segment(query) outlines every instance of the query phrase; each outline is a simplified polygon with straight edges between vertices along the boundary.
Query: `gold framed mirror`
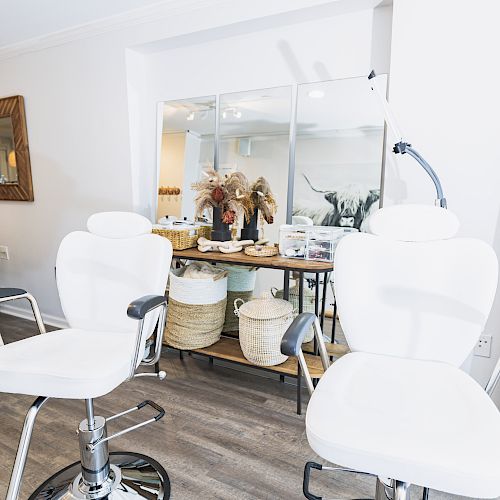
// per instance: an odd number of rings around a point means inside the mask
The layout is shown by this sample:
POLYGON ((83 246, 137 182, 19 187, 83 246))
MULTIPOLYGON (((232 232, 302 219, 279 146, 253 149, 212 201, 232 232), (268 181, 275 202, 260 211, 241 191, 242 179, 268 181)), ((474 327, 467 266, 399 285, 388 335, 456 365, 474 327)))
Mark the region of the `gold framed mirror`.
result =
POLYGON ((5 98, 0 98, 0 200, 23 201, 33 201, 34 197, 32 181, 28 139, 23 96, 13 96, 5 98))

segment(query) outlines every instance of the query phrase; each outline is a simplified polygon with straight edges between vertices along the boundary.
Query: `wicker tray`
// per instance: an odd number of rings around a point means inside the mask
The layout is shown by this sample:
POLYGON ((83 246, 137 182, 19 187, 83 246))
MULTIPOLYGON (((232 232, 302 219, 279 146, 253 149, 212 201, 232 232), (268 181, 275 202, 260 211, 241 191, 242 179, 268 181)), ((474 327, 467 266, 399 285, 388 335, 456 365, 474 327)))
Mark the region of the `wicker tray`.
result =
POLYGON ((198 226, 193 228, 185 229, 152 228, 152 232, 170 240, 174 250, 182 250, 195 247, 197 246, 197 241, 200 237, 204 237, 210 240, 211 230, 211 226, 198 226))
POLYGON ((247 255, 257 257, 269 257, 276 256, 279 251, 278 247, 269 245, 267 246, 249 246, 244 249, 244 253, 247 255))

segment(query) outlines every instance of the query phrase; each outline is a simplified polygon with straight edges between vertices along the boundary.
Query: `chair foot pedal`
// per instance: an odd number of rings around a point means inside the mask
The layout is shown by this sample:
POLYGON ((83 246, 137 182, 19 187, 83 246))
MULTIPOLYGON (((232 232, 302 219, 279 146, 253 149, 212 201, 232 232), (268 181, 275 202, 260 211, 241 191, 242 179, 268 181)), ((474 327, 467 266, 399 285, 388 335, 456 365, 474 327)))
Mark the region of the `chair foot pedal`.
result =
MULTIPOLYGON (((310 481, 312 469, 319 470, 317 471, 344 472, 372 476, 372 474, 365 473, 358 471, 346 468, 340 467, 327 467, 312 461, 308 461, 304 467, 303 484, 303 493, 305 497, 309 500, 323 500, 323 497, 313 494, 310 490, 310 481)), ((373 498, 355 499, 353 500, 374 500, 373 498)))
POLYGON ((309 489, 310 478, 311 474, 311 470, 314 469, 321 471, 323 467, 321 464, 314 462, 310 461, 306 463, 304 468, 303 485, 303 492, 305 497, 309 500, 322 500, 322 497, 312 494, 309 489))

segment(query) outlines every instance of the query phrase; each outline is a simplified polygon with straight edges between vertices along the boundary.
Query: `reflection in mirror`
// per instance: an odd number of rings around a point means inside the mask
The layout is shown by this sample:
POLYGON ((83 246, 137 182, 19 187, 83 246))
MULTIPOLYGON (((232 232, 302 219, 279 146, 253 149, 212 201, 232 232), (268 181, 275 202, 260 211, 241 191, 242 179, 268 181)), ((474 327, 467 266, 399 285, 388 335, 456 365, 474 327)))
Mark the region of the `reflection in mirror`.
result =
POLYGON ((163 102, 163 119, 158 181, 158 191, 157 220, 166 217, 186 218, 194 221, 194 198, 195 194, 191 189, 191 184, 199 180, 203 169, 214 166, 215 106, 215 96, 210 96, 174 101, 163 102))
POLYGON ((0 184, 18 184, 18 174, 14 138, 13 125, 10 116, 0 117, 0 184))
MULTIPOLYGON (((369 90, 366 76, 332 81, 298 85, 297 124, 293 211, 295 221, 363 230, 366 217, 379 206, 382 171, 384 132, 384 118, 382 109, 369 90)), ((385 75, 381 75, 381 84, 386 81, 385 75)))
POLYGON ((279 238, 279 225, 286 222, 287 189, 289 162, 289 141, 291 110, 291 86, 281 87, 220 95, 219 110, 219 154, 218 169, 223 173, 237 171, 243 173, 252 184, 260 175, 266 178, 276 199, 278 207, 276 216, 273 224, 264 226, 259 236, 267 238, 272 242, 277 242, 279 238))

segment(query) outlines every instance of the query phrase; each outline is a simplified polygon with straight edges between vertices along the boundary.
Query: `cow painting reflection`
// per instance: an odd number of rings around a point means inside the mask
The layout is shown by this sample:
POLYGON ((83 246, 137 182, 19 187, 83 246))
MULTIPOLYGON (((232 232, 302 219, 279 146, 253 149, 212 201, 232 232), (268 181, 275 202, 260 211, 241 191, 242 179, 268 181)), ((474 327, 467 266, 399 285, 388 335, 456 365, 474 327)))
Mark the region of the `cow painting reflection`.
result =
POLYGON ((365 222, 368 216, 379 207, 381 187, 384 134, 384 120, 382 110, 368 90, 365 77, 300 85, 298 93, 296 150, 296 162, 294 184, 293 215, 307 217, 316 225, 335 226, 365 231, 365 222))

